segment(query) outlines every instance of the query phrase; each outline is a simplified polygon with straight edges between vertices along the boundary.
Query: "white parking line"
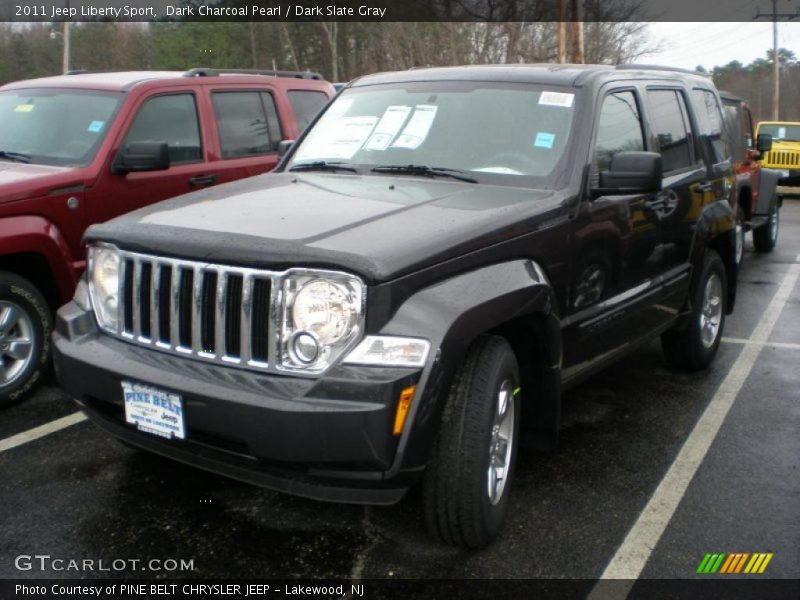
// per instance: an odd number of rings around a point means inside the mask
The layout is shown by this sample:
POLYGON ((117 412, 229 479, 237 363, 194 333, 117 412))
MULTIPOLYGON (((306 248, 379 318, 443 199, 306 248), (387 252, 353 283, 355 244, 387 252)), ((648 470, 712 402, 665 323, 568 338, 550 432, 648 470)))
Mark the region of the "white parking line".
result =
POLYGON ((69 415, 15 435, 6 439, 0 440, 0 453, 38 439, 86 420, 86 416, 80 412, 76 412, 69 415))
POLYGON ((778 348, 797 350, 800 350, 800 344, 794 343, 770 342, 759 342, 747 339, 723 337, 721 341, 726 343, 737 344, 753 344, 778 348))
POLYGON ((753 343, 745 344, 740 354, 698 421, 672 464, 624 540, 602 574, 599 581, 588 598, 595 600, 608 597, 625 598, 644 568, 685 493, 770 335, 800 276, 800 255, 784 277, 778 290, 765 311, 748 341, 753 343), (615 582, 611 585, 603 580, 628 580, 615 582))

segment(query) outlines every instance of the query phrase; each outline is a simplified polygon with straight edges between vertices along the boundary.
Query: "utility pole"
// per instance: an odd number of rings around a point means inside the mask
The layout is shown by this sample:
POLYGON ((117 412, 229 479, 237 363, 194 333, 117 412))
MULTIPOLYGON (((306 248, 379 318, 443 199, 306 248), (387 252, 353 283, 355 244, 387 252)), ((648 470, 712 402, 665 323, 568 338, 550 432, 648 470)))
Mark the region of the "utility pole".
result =
POLYGON ((773 88, 772 111, 772 120, 776 121, 780 119, 780 70, 778 36, 778 20, 791 20, 800 17, 800 8, 794 13, 778 13, 777 8, 777 0, 772 0, 772 13, 762 14, 759 8, 754 20, 765 19, 771 19, 773 23, 773 88))
POLYGON ((559 0, 559 12, 558 35, 558 50, 557 54, 558 58, 558 63, 562 64, 566 63, 566 30, 567 32, 566 23, 566 0, 559 0))
MULTIPOLYGON (((62 73, 65 74, 70 71, 71 56, 70 55, 71 51, 70 44, 70 28, 71 24, 68 15, 63 23, 62 36, 63 47, 62 58, 62 73)), ((67 14, 69 14, 69 0, 66 1, 67 14)))
POLYGON ((571 0, 572 18, 572 37, 573 55, 572 62, 578 64, 584 64, 584 35, 582 17, 583 9, 582 0, 571 0))
POLYGON ((65 74, 70 71, 70 55, 71 51, 70 44, 70 27, 71 23, 68 21, 63 21, 63 31, 62 35, 63 39, 62 68, 62 73, 65 74))

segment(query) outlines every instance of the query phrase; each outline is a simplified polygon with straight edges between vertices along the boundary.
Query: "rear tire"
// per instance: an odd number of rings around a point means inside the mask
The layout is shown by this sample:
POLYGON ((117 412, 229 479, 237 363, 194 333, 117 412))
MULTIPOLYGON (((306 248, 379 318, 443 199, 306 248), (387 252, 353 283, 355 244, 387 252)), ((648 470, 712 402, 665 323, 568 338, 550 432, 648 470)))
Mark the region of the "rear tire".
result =
POLYGON ((767 223, 759 227, 753 231, 753 240, 756 251, 765 253, 773 251, 777 244, 780 221, 780 211, 777 205, 769 212, 769 219, 767 223))
POLYGON ((509 494, 517 451, 520 416, 519 377, 517 362, 511 347, 505 339, 494 335, 481 338, 473 345, 456 377, 445 404, 441 426, 423 482, 424 503, 427 525, 432 534, 448 544, 474 549, 484 547, 493 541, 501 530, 507 510, 509 494))
POLYGON ((50 356, 50 337, 52 330, 52 318, 50 308, 40 291, 29 281, 13 273, 0 272, 0 407, 8 406, 22 400, 32 392, 44 376, 48 368, 50 356))
POLYGON ((674 368, 696 371, 706 368, 716 355, 724 328, 727 292, 727 282, 724 264, 715 250, 707 249, 700 277, 691 298, 691 313, 686 321, 682 321, 674 328, 661 335, 662 347, 667 363, 674 368))

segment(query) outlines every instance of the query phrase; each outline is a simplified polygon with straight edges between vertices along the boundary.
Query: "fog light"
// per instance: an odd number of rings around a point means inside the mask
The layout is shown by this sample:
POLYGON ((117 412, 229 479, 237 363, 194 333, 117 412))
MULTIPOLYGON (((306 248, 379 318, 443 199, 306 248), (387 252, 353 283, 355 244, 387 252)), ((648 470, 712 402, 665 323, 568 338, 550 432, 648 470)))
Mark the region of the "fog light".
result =
POLYGON ((315 336, 307 332, 299 332, 294 336, 290 346, 297 361, 304 364, 308 364, 312 363, 318 358, 320 350, 319 344, 315 336))

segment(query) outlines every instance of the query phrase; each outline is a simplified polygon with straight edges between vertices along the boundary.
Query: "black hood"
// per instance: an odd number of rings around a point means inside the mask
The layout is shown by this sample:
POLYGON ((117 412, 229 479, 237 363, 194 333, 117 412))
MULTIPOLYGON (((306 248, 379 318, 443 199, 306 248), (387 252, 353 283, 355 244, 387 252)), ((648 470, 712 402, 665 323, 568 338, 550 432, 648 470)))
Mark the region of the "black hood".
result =
POLYGON ((213 263, 246 265, 280 269, 299 266, 333 268, 357 273, 372 282, 382 281, 530 232, 540 216, 559 206, 564 198, 554 192, 502 186, 477 185, 453 180, 341 174, 280 173, 255 177, 175 198, 90 228, 86 235, 88 241, 104 240, 118 244, 125 249, 163 255, 206 260, 213 263))

